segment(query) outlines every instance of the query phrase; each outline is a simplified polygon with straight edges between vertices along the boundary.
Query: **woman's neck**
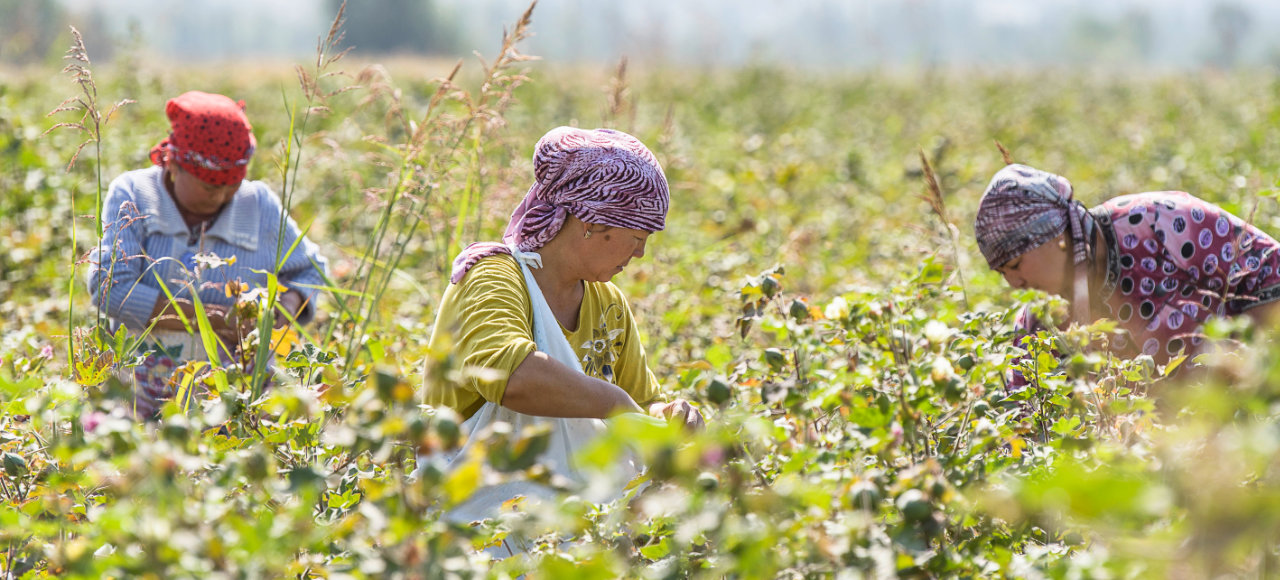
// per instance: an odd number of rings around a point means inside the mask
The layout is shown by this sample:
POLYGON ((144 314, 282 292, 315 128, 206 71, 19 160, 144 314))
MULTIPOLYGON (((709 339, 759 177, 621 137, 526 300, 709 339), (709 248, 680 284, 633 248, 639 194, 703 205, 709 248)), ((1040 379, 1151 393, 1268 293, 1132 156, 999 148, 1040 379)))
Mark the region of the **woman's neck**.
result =
POLYGON ((578 316, 585 293, 585 285, 582 279, 573 272, 570 266, 571 259, 554 240, 538 251, 542 258, 542 267, 530 270, 549 305, 561 325, 570 330, 576 330, 578 322, 578 316))

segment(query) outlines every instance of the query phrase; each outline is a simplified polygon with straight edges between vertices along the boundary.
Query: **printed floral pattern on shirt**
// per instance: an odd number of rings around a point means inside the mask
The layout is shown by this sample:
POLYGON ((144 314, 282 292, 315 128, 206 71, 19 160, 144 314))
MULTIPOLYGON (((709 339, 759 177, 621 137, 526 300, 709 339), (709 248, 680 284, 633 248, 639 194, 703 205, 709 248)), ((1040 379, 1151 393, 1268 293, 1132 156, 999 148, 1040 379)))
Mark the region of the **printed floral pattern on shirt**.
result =
POLYGON ((601 315, 596 327, 592 331, 592 339, 584 343, 579 347, 584 353, 581 361, 584 373, 601 378, 611 383, 615 382, 614 367, 623 348, 625 329, 619 326, 610 327, 609 323, 620 324, 623 319, 623 311, 618 304, 610 304, 601 315))

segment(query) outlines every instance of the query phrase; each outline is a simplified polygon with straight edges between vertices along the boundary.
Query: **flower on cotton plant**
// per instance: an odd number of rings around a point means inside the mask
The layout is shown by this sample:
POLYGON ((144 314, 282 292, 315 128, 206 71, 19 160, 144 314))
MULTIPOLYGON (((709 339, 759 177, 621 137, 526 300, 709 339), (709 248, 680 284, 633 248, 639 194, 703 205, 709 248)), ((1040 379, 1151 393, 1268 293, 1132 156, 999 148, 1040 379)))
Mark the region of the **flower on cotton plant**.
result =
POLYGON ((930 320, 925 326, 922 332, 931 345, 940 345, 949 339, 954 333, 953 329, 944 323, 936 320, 930 320))
POLYGON ((823 313, 826 318, 830 320, 844 320, 850 315, 850 306, 847 300, 842 296, 837 296, 826 306, 823 313))
POLYGON ((944 355, 935 357, 931 366, 931 379, 936 383, 943 383, 957 376, 954 369, 950 361, 944 355))

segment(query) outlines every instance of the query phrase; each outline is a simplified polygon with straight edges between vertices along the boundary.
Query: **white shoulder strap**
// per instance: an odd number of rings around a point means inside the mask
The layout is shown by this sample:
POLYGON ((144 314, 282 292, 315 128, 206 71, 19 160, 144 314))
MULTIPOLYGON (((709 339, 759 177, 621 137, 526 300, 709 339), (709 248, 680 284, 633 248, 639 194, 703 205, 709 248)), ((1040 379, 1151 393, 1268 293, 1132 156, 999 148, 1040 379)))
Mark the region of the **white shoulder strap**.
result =
POLYGON ((577 355, 561 331, 560 326, 531 272, 531 268, 542 268, 542 257, 536 252, 521 252, 513 245, 509 245, 512 255, 521 267, 528 289, 533 311, 533 333, 538 349, 570 368, 579 372, 583 370, 577 355))

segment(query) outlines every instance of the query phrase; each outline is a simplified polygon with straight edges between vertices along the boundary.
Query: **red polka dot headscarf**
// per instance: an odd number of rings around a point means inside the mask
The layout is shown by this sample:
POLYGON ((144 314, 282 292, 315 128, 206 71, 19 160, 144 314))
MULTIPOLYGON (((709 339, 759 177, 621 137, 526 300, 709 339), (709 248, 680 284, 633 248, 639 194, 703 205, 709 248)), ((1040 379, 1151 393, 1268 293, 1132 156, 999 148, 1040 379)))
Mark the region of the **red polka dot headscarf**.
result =
POLYGON ((513 213, 504 234, 503 243, 476 243, 463 250, 454 261, 450 282, 457 283, 474 264, 484 257, 511 252, 506 244, 515 245, 520 252, 535 252, 551 240, 560 231, 569 215, 592 224, 654 232, 664 229, 669 203, 668 185, 663 170, 654 155, 636 138, 626 133, 608 129, 587 130, 568 127, 559 127, 550 131, 538 141, 533 159, 535 180, 522 202, 513 213))
POLYGON ((205 183, 222 186, 237 184, 244 179, 248 164, 256 148, 256 143, 251 126, 245 114, 243 101, 238 102, 222 95, 191 91, 167 101, 166 112, 172 127, 170 135, 151 149, 150 158, 154 164, 163 166, 173 161, 183 169, 205 183))

